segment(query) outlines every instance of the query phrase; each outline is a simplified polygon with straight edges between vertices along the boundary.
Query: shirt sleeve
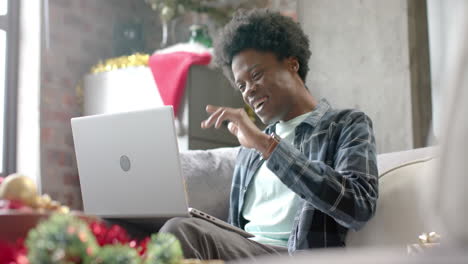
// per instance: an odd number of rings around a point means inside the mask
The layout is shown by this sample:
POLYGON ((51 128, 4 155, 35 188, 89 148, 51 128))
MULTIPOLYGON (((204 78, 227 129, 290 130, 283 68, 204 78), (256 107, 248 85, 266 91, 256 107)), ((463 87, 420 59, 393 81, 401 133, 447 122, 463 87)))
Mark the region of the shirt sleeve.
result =
POLYGON ((336 142, 336 149, 333 168, 321 161, 311 160, 292 145, 282 139, 267 161, 267 167, 276 174, 283 183, 305 200, 321 211, 329 215, 346 228, 358 230, 374 215, 378 196, 378 173, 377 169, 375 140, 370 118, 361 112, 355 112, 349 115, 336 142))

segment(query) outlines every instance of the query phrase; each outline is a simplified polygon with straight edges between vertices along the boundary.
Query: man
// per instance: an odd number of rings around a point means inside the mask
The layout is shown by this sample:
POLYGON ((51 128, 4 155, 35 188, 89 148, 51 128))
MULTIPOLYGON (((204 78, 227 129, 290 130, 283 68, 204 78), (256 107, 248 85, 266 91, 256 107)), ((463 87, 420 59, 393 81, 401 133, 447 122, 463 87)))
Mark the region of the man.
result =
POLYGON ((169 221, 160 231, 173 233, 180 239, 186 257, 231 259, 268 254, 290 253, 311 248, 330 247, 343 247, 348 228, 358 230, 374 215, 378 193, 378 186, 375 143, 371 120, 364 113, 354 110, 333 110, 326 100, 317 101, 309 92, 305 85, 310 54, 308 39, 298 25, 291 19, 266 10, 254 10, 246 13, 238 13, 225 27, 215 47, 216 60, 234 86, 239 89, 245 101, 267 127, 265 131, 259 130, 243 110, 209 105, 206 109, 210 116, 200 125, 204 128, 221 128, 223 123, 227 121, 229 131, 237 137, 242 147, 238 155, 231 188, 229 222, 255 235, 254 239, 248 239, 202 220, 178 218, 169 221))

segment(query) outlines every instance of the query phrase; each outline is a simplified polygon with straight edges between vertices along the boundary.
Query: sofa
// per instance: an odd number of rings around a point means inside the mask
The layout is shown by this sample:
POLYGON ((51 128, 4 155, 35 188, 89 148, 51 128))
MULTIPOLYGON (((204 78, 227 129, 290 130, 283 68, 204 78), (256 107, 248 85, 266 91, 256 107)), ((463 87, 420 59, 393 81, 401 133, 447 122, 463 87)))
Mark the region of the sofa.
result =
MULTIPOLYGON (((407 244, 418 243, 418 237, 421 233, 435 231, 424 219, 427 213, 422 210, 426 194, 424 189, 425 177, 436 169, 438 148, 436 147, 423 148, 378 155, 379 181, 379 199, 377 205, 376 215, 361 230, 349 232, 346 243, 347 248, 382 247, 391 247, 406 252, 407 244)), ((187 194, 189 206, 197 208, 223 220, 227 219, 231 181, 236 157, 239 148, 220 148, 209 150, 196 150, 181 152, 181 163, 182 171, 187 187, 187 194)))

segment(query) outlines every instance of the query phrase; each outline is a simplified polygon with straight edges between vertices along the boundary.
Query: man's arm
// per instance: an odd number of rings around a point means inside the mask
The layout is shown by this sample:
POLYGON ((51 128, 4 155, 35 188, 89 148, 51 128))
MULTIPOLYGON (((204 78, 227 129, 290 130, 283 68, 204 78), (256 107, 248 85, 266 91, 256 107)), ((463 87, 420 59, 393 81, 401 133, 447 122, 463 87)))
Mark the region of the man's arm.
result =
POLYGON ((211 113, 210 117, 202 123, 202 128, 208 128, 212 126, 220 129, 222 121, 229 120, 228 130, 238 138, 239 142, 245 147, 256 149, 268 157, 267 167, 277 175, 282 182, 301 197, 318 209, 334 218, 340 224, 351 229, 359 229, 374 215, 378 193, 378 176, 376 160, 376 152, 371 120, 363 112, 354 112, 349 115, 337 143, 337 150, 334 169, 322 162, 311 160, 292 145, 282 140, 278 144, 271 153, 266 153, 272 141, 270 137, 258 129, 248 117, 243 109, 235 109, 227 107, 207 106, 207 112, 211 113))
POLYGON ((347 119, 337 143, 334 169, 323 162, 311 160, 293 146, 282 140, 272 153, 267 162, 267 167, 274 172, 285 185, 316 208, 334 218, 337 222, 346 227, 355 230, 360 228, 374 215, 378 196, 378 174, 377 170, 375 140, 373 134, 371 121, 363 112, 353 112, 347 119))

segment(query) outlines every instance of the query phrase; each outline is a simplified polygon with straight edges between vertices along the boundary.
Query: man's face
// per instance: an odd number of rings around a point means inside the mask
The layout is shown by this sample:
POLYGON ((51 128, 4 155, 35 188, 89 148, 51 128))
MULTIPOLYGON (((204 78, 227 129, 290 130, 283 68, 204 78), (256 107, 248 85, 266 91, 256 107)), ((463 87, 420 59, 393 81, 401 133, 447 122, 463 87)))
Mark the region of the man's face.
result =
POLYGON ((251 49, 247 49, 234 56, 231 67, 233 73, 235 86, 241 91, 243 99, 255 112, 258 117, 266 124, 270 124, 280 120, 285 121, 294 118, 295 97, 299 96, 297 92, 297 74, 293 67, 298 62, 293 59, 278 60, 275 54, 270 52, 262 52, 251 49))

